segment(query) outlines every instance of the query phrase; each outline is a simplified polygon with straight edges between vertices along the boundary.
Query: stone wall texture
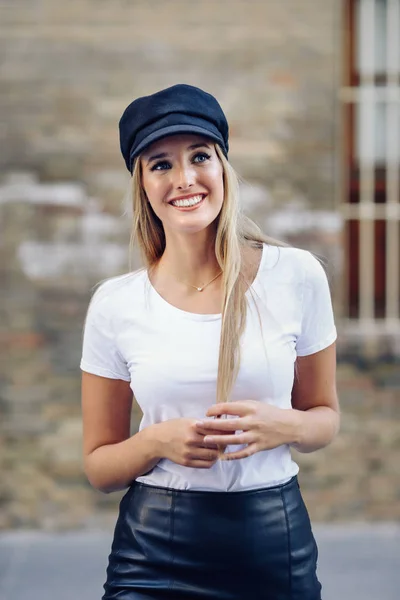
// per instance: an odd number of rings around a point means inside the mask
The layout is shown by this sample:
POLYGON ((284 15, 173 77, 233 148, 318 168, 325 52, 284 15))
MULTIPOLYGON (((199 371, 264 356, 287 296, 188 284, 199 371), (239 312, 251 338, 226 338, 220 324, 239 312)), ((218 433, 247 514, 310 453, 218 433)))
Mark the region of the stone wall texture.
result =
POLYGON ((249 1, 206 0, 200 4, 187 0, 107 0, 71 0, 67 3, 48 0, 9 2, 3 0, 0 29, 0 53, 3 58, 0 79, 2 126, 0 144, 7 144, 7 152, 1 154, 0 167, 34 170, 42 179, 83 181, 90 195, 99 194, 113 206, 118 202, 122 177, 116 124, 123 110, 134 97, 180 82, 198 85, 216 95, 227 114, 231 129, 231 160, 245 178, 267 184, 270 194, 278 200, 302 195, 318 207, 332 207, 334 183, 333 148, 336 130, 333 118, 335 98, 335 30, 337 3, 333 0, 325 0, 323 11, 315 0, 249 1), (117 186, 117 196, 111 193, 117 186))
MULTIPOLYGON (((0 528, 36 527, 60 529, 109 525, 114 519, 120 494, 105 495, 91 489, 82 473, 79 363, 84 319, 92 287, 101 279, 127 271, 130 209, 126 194, 129 177, 119 152, 117 123, 125 107, 135 97, 181 81, 197 85, 216 95, 228 116, 231 133, 231 161, 243 177, 242 194, 245 209, 267 232, 326 257, 336 312, 340 318, 340 287, 343 256, 341 217, 337 209, 338 152, 336 147, 340 50, 340 2, 309 0, 206 0, 201 3, 179 0, 71 0, 65 3, 47 0, 1 1, 0 12, 0 317, 0 528)), ((328 449, 308 455, 298 455, 305 498, 314 520, 393 520, 400 516, 399 431, 400 384, 397 364, 366 365, 360 358, 357 365, 341 361, 337 375, 343 414, 342 433, 328 449)), ((136 408, 132 416, 132 433, 136 430, 140 414, 136 408)))

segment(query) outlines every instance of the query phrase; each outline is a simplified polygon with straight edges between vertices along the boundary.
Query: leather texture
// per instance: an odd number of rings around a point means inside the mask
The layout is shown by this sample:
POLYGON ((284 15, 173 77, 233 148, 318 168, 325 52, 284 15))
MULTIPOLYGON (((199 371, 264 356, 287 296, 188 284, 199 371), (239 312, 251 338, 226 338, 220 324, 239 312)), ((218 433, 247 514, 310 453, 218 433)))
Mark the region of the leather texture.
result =
POLYGON ((321 600, 321 587, 316 574, 318 551, 312 532, 308 513, 303 501, 296 476, 287 483, 271 488, 238 492, 211 492, 178 490, 151 486, 134 482, 121 501, 107 572, 104 600, 321 600))

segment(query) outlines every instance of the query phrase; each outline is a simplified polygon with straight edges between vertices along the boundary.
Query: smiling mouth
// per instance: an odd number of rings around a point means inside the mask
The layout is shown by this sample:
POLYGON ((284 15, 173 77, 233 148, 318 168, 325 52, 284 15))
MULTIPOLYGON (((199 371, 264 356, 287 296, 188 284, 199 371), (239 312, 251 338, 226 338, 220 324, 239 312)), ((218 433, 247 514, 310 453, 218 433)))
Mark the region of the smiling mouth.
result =
POLYGON ((188 198, 178 199, 170 202, 168 203, 177 208, 191 208, 198 205, 204 200, 205 196, 204 194, 198 194, 198 195, 188 198))

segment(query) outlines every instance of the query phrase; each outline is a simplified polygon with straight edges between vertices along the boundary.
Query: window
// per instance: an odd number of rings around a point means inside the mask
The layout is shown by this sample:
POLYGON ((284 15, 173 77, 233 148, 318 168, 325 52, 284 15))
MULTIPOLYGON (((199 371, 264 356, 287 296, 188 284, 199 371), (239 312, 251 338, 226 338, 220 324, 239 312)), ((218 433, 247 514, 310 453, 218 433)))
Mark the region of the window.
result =
POLYGON ((342 90, 345 119, 345 165, 343 214, 346 222, 346 251, 347 261, 346 276, 347 290, 346 295, 347 315, 349 319, 368 324, 379 321, 391 326, 400 324, 400 201, 400 40, 400 0, 347 0, 346 30, 346 61, 345 86, 342 90))

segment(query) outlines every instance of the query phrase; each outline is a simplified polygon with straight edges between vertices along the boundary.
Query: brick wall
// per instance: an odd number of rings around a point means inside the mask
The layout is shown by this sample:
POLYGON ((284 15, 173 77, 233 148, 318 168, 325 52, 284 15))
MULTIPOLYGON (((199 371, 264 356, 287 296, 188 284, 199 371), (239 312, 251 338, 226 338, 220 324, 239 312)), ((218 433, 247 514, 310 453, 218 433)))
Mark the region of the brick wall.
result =
POLYGON ((333 150, 335 134, 334 111, 336 80, 334 69, 338 49, 335 40, 337 2, 326 0, 322 8, 316 0, 246 1, 207 0, 199 4, 189 0, 117 1, 71 0, 67 3, 37 0, 33 2, 2 3, 0 30, 0 52, 3 58, 0 82, 1 145, 8 149, 0 156, 0 168, 22 168, 36 171, 43 180, 80 180, 88 186, 89 194, 99 194, 113 204, 120 196, 122 161, 118 149, 117 122, 125 106, 135 97, 178 82, 198 85, 216 95, 227 114, 231 129, 231 160, 244 177, 267 185, 271 196, 281 202, 297 196, 306 197, 313 205, 333 208, 334 159, 333 150))
MULTIPOLYGON (((124 199, 128 178, 118 147, 117 122, 125 106, 135 97, 178 82, 196 84, 216 95, 226 112, 231 126, 231 161, 247 182, 242 187, 244 207, 267 231, 327 256, 331 278, 340 281, 342 260, 341 221, 335 210, 335 149, 339 3, 334 0, 260 1, 188 1, 71 0, 67 3, 42 0, 0 3, 0 142, 2 149, 0 156, 0 480, 1 528, 18 527, 64 528, 101 525, 114 520, 118 494, 105 496, 90 489, 82 474, 79 363, 83 322, 92 285, 102 278, 127 270, 129 225, 124 199)), ((363 372, 343 363, 338 372, 344 419, 341 435, 331 448, 299 458, 305 495, 313 518, 325 520, 398 518, 399 501, 395 469, 399 456, 398 420, 399 392, 393 369, 382 375, 363 372)), ((133 412, 133 429, 137 426, 139 413, 133 412)))

